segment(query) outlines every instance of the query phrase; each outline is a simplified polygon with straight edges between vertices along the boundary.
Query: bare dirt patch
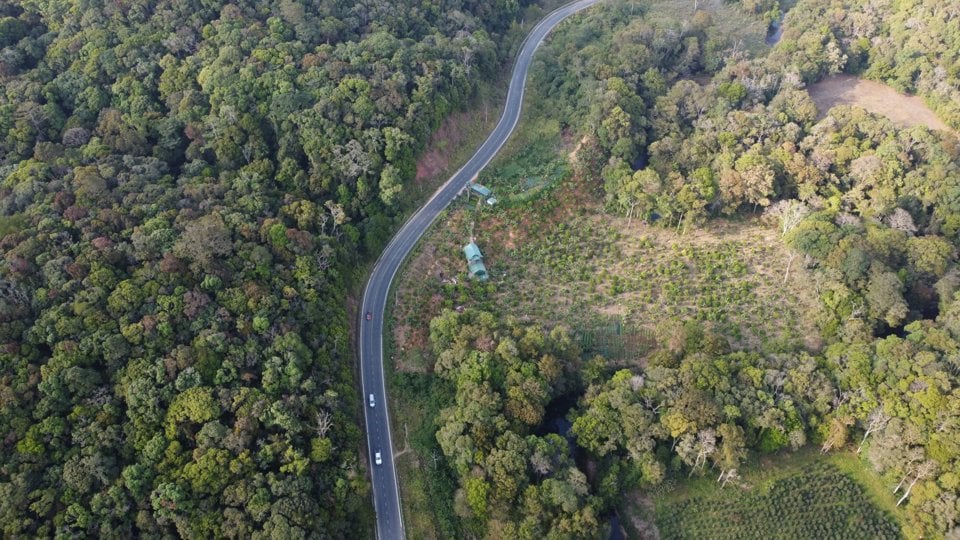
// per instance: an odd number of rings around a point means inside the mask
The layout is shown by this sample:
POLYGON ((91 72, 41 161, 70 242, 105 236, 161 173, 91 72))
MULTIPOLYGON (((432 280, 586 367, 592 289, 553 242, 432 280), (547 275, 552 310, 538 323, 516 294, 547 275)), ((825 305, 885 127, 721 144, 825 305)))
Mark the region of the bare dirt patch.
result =
POLYGON ((589 135, 584 135, 579 141, 576 145, 567 155, 567 162, 574 166, 577 162, 577 157, 578 153, 584 144, 589 141, 589 135))
POLYGON ((447 117, 432 137, 427 150, 416 163, 416 182, 421 183, 436 176, 448 167, 449 149, 462 143, 464 136, 463 124, 470 120, 466 113, 454 113, 447 117))
POLYGON ((455 166, 460 161, 458 153, 476 146, 472 142, 490 126, 500 111, 489 98, 481 98, 482 105, 469 111, 452 113, 444 120, 439 128, 432 136, 426 150, 417 161, 415 182, 420 185, 433 186, 439 178, 445 179, 449 175, 451 166, 455 166))
POLYGON ((920 97, 902 94, 890 87, 880 83, 845 74, 830 77, 808 87, 808 92, 819 110, 819 118, 825 117, 831 108, 841 104, 858 106, 872 113, 887 117, 897 126, 902 127, 924 126, 930 129, 955 133, 929 109, 920 97))

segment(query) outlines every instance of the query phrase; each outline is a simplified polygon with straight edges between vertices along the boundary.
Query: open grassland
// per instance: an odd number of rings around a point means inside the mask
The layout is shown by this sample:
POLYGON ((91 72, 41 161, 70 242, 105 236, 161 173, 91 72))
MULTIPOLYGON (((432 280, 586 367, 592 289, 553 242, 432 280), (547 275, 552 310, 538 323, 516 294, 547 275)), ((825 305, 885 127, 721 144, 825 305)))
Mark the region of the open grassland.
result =
POLYGON ((497 303, 516 315, 531 314, 550 323, 563 322, 575 328, 588 329, 600 322, 614 318, 624 326, 653 331, 662 321, 695 319, 711 324, 732 338, 734 346, 753 349, 779 348, 807 343, 806 337, 814 332, 802 314, 811 312, 815 303, 808 295, 807 275, 796 269, 786 276, 790 257, 773 231, 754 223, 711 222, 707 227, 685 233, 606 215, 593 215, 558 223, 510 249, 495 240, 510 235, 510 227, 490 231, 488 243, 498 279, 497 303))
MULTIPOLYGON (((809 276, 790 256, 773 230, 754 222, 714 221, 702 229, 680 232, 604 214, 595 204, 589 207, 563 205, 546 210, 545 219, 539 219, 535 201, 531 207, 497 209, 462 207, 450 211, 412 261, 409 271, 401 278, 396 337, 406 366, 420 371, 428 367, 422 348, 426 345, 428 321, 442 309, 474 304, 495 306, 500 313, 548 325, 564 324, 574 329, 583 341, 610 327, 623 339, 651 339, 665 322, 695 319, 713 326, 731 338, 733 347, 765 351, 786 350, 799 346, 814 350, 819 346, 812 320, 817 306, 809 276), (460 247, 473 235, 483 250, 492 279, 485 284, 467 279, 460 247)), ((625 363, 642 360, 642 343, 614 350, 599 342, 597 352, 620 352, 611 359, 625 363)), ((556 193, 576 188, 574 180, 556 186, 556 193)))
MULTIPOLYGON (((823 457, 813 450, 767 459, 744 470, 741 479, 722 487, 710 477, 665 484, 654 497, 655 521, 661 538, 736 538, 740 539, 801 538, 900 538, 897 510, 887 490, 876 489, 874 476, 849 452, 823 457)), ((644 512, 638 507, 628 507, 625 513, 644 512)), ((631 518, 628 523, 637 523, 631 518)))

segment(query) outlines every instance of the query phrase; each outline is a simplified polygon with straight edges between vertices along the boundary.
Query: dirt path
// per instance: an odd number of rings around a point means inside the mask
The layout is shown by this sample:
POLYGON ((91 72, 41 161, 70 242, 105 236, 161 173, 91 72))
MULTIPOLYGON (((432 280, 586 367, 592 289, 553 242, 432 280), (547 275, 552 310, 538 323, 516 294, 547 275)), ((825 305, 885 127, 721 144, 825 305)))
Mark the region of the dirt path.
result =
POLYGON ((808 91, 819 111, 819 118, 824 118, 831 107, 841 104, 856 105, 870 112, 887 117, 898 127, 910 127, 922 125, 934 130, 954 132, 930 110, 920 97, 901 94, 892 88, 883 84, 849 75, 836 75, 809 86, 808 91))

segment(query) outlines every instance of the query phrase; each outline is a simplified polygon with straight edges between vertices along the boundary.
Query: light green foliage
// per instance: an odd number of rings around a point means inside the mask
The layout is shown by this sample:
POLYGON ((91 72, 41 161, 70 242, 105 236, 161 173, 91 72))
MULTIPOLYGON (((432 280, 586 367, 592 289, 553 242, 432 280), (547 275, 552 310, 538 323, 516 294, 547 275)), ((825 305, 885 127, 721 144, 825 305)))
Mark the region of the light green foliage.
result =
POLYGON ((186 421, 195 424, 201 424, 215 418, 219 413, 219 408, 215 402, 210 388, 197 387, 188 389, 175 397, 168 410, 166 421, 166 434, 169 439, 175 437, 177 428, 180 423, 186 421))
POLYGON ((668 496, 659 501, 656 508, 656 520, 662 539, 698 537, 725 539, 748 538, 821 538, 833 536, 855 538, 897 539, 902 536, 892 519, 865 500, 863 487, 831 465, 809 465, 801 472, 746 491, 736 487, 709 490, 695 497, 668 496))
POLYGON ((632 459, 639 461, 648 453, 652 451, 655 445, 654 437, 665 435, 655 423, 655 417, 650 410, 642 405, 640 395, 633 386, 641 382, 634 379, 632 372, 624 370, 615 374, 606 385, 605 389, 597 389, 595 395, 591 392, 585 398, 585 413, 575 418, 571 429, 577 437, 579 445, 601 457, 615 450, 628 453, 632 459))
MULTIPOLYGON (((709 321, 717 325, 733 338, 791 341, 796 339, 804 324, 798 306, 770 300, 787 294, 796 299, 796 292, 783 290, 783 273, 788 255, 780 246, 765 244, 771 236, 759 228, 738 228, 720 233, 709 241, 690 240, 670 232, 645 230, 622 232, 618 231, 628 220, 607 224, 590 216, 558 224, 507 253, 500 264, 510 276, 520 276, 520 282, 511 281, 500 286, 497 295, 508 312, 518 315, 537 311, 547 318, 561 319, 585 331, 599 327, 597 310, 617 307, 617 321, 628 330, 639 327, 650 330, 665 317, 709 321), (555 291, 552 295, 535 293, 530 289, 535 285, 537 289, 555 291)), ((620 355, 610 350, 591 349, 597 353, 620 355)))

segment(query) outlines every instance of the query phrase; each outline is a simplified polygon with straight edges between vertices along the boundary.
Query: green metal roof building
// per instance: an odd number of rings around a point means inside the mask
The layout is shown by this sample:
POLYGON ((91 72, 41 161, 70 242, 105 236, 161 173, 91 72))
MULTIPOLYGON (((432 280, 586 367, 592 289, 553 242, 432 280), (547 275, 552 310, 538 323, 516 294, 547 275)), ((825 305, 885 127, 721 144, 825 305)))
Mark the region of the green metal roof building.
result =
POLYGON ((474 183, 470 184, 470 190, 484 198, 488 198, 492 195, 492 191, 488 188, 480 184, 474 183))
POLYGON ((472 242, 463 247, 464 256, 467 258, 469 271, 475 277, 481 280, 485 280, 488 279, 488 274, 484 264, 482 254, 479 248, 475 243, 472 242))

